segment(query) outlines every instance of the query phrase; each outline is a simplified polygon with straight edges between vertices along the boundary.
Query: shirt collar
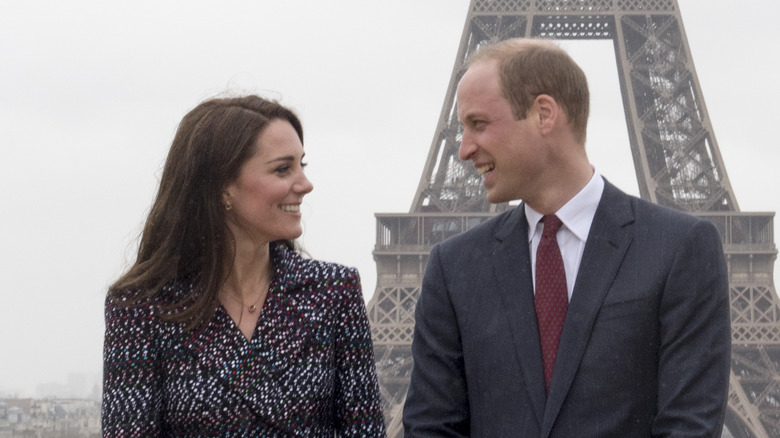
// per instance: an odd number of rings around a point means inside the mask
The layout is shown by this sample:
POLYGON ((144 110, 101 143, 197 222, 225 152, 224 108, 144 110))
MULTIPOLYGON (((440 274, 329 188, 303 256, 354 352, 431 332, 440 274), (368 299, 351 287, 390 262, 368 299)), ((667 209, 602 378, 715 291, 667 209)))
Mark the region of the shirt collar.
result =
MULTIPOLYGON (((594 166, 594 172, 588 183, 571 199, 558 210, 555 214, 569 231, 582 242, 586 241, 597 208, 600 201, 604 186, 604 181, 597 169, 594 166)), ((528 204, 524 204, 525 212, 529 227, 529 231, 528 240, 531 241, 536 231, 537 226, 543 215, 531 208, 528 204)))

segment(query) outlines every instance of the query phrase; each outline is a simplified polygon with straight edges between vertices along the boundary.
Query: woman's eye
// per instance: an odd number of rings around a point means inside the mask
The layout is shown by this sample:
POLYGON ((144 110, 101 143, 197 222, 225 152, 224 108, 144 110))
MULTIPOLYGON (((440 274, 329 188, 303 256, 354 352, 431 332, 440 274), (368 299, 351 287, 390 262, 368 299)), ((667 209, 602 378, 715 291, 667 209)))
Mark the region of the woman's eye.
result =
MULTIPOLYGON (((279 166, 274 169, 274 172, 280 174, 285 174, 290 173, 293 169, 294 163, 289 163, 291 164, 287 164, 281 165, 279 166)), ((305 169, 308 164, 308 163, 301 162, 299 165, 301 169, 301 170, 305 169)))

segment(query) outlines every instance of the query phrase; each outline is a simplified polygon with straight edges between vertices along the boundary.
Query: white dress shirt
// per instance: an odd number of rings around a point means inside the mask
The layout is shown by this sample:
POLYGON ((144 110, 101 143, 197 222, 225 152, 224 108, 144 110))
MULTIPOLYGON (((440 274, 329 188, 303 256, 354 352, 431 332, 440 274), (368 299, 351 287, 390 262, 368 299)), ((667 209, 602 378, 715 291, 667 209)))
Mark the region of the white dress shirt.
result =
MULTIPOLYGON (((591 225, 603 192, 604 182, 598 171, 594 168, 594 174, 588 183, 577 194, 558 210, 555 214, 563 224, 556 236, 564 264, 569 301, 571 301, 575 281, 591 225)), ((525 212, 529 227, 529 244, 531 260, 532 273, 535 289, 536 254, 543 230, 542 214, 537 212, 525 204, 525 212)))

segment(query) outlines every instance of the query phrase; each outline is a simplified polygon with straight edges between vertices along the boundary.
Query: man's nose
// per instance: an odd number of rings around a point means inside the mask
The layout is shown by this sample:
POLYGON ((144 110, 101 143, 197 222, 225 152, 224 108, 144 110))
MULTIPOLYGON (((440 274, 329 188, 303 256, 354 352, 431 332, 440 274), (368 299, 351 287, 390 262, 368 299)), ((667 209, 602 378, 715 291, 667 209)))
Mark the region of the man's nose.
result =
POLYGON ((474 153, 477 149, 477 147, 471 135, 468 130, 464 129, 461 137, 461 141, 459 149, 459 158, 464 161, 469 160, 474 153))

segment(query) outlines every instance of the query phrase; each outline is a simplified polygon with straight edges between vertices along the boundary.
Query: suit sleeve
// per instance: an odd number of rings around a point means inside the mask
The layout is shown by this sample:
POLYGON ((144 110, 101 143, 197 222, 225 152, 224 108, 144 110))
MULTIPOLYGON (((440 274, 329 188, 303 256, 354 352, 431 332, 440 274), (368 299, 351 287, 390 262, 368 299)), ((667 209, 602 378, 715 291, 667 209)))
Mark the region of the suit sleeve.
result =
POLYGON ((653 437, 720 437, 726 408, 729 382, 731 337, 730 332, 730 306, 727 270, 718 233, 712 224, 701 220, 693 227, 679 247, 665 285, 660 305, 660 338, 658 370, 658 413, 653 423, 653 437))
POLYGON ((443 272, 439 246, 435 246, 431 253, 423 280, 421 293, 416 306, 414 335, 412 350, 414 362, 409 390, 404 409, 403 418, 406 437, 465 437, 469 435, 470 423, 470 416, 462 347, 457 318, 449 294, 443 272))
POLYGON ((105 325, 103 383, 102 428, 104 438, 160 437, 159 413, 161 404, 161 394, 159 388, 159 375, 155 370, 158 354, 154 332, 156 318, 149 305, 140 304, 132 307, 128 307, 108 299, 105 308, 105 325))
POLYGON ((371 336, 360 280, 357 271, 351 269, 343 285, 344 289, 340 295, 341 300, 338 304, 340 308, 337 314, 336 352, 335 413, 337 437, 385 437, 386 435, 377 379, 371 336))

